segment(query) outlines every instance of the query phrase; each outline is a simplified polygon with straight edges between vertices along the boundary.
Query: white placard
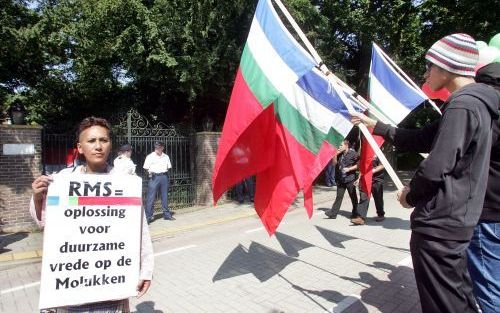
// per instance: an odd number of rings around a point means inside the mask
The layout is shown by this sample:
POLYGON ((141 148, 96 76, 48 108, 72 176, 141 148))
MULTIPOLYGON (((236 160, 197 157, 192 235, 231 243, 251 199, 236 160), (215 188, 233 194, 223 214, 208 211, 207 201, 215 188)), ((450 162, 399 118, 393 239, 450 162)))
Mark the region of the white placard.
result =
POLYGON ((34 155, 35 153, 35 149, 34 144, 4 144, 3 147, 3 155, 34 155))
POLYGON ((57 174, 49 187, 45 215, 45 226, 39 307, 41 309, 128 298, 137 294, 136 288, 139 278, 142 215, 141 213, 142 179, 134 175, 57 174))

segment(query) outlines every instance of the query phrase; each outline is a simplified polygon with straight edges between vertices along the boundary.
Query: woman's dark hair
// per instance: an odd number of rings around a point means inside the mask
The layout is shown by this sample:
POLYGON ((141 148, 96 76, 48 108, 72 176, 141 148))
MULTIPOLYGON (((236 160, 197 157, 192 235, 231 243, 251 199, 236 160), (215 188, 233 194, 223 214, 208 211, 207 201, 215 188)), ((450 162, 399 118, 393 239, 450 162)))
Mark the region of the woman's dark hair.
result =
POLYGON ((78 126, 76 134, 76 138, 77 142, 79 141, 79 137, 82 132, 87 129, 93 126, 100 126, 106 128, 111 134, 111 126, 109 122, 106 119, 98 117, 91 116, 83 119, 78 126))
MULTIPOLYGON (((80 123, 77 128, 76 135, 76 141, 78 144, 80 134, 85 130, 93 126, 99 126, 103 127, 107 129, 111 138, 111 125, 106 119, 98 117, 91 116, 91 117, 84 118, 80 123)), ((86 162, 85 158, 83 154, 78 154, 77 159, 77 163, 82 163, 86 162)))

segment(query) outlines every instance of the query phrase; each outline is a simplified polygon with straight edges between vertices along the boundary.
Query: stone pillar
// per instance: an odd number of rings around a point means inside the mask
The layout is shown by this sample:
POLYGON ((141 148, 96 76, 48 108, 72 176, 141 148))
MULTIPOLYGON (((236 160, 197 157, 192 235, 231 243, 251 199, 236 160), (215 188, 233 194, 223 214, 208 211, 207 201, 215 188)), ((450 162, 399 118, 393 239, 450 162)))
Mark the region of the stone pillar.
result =
POLYGON ((32 181, 37 177, 41 175, 42 167, 41 153, 42 127, 38 126, 16 125, 0 125, 0 230, 5 232, 22 231, 28 231, 34 229, 35 225, 29 213, 29 203, 32 192, 31 187, 32 181))
POLYGON ((194 157, 192 158, 194 162, 194 178, 195 200, 195 204, 200 205, 213 205, 212 184, 212 178, 214 165, 218 147, 219 140, 221 133, 217 132, 201 132, 194 135, 194 157))

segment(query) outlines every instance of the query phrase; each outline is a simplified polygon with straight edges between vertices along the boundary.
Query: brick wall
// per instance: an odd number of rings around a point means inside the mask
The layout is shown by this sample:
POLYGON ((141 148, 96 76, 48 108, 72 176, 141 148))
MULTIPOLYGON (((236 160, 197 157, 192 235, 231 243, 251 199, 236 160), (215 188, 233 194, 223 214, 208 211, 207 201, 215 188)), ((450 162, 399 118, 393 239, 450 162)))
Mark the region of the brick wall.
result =
POLYGON ((38 126, 12 125, 0 125, 0 231, 10 232, 13 231, 28 231, 36 228, 29 213, 29 203, 31 195, 31 184, 33 180, 41 174, 42 165, 41 160, 41 134, 42 128, 38 126), (33 144, 35 149, 34 154, 24 154, 4 155, 4 149, 6 144, 33 144))
MULTIPOLYGON (((195 204, 200 205, 211 205, 213 202, 213 197, 211 187, 212 181, 213 169, 217 152, 219 140, 221 133, 217 132, 201 132, 194 135, 194 178, 195 200, 195 204)), ((226 200, 224 196, 220 201, 226 200)))

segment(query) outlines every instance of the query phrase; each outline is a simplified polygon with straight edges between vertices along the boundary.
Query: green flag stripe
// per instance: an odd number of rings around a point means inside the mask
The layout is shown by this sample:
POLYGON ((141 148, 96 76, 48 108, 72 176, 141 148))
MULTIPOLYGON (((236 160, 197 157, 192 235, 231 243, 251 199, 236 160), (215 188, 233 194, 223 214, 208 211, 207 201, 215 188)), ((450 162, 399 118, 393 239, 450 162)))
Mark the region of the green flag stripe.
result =
POLYGON ((245 45, 240 64, 240 68, 243 76, 249 88, 255 96, 264 109, 268 107, 279 95, 280 93, 267 78, 262 70, 258 64, 253 57, 250 50, 247 45, 245 45))

